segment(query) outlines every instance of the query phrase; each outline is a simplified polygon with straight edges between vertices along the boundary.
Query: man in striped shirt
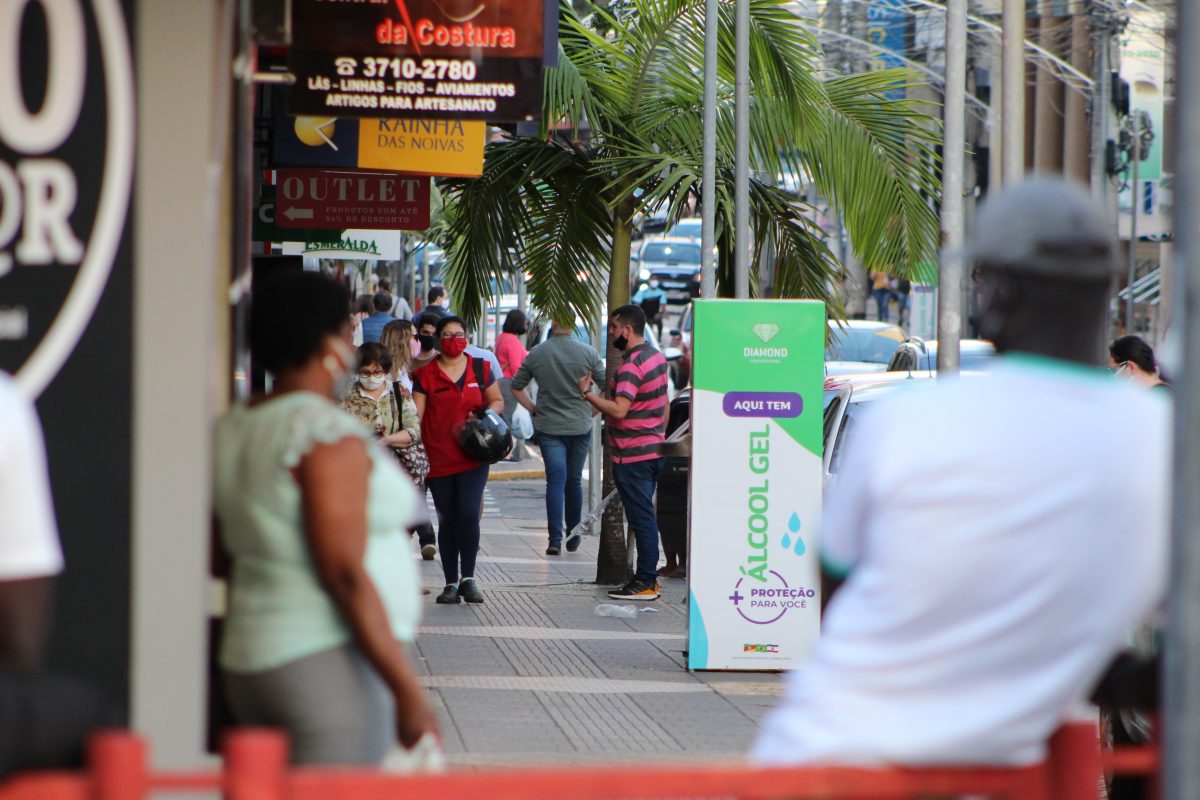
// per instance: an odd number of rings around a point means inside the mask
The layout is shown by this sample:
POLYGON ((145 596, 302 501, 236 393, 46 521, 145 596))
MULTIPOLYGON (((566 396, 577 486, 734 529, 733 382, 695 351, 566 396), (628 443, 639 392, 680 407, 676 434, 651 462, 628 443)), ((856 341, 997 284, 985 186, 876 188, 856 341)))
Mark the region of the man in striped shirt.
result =
POLYGON ((667 362, 661 353, 645 340, 646 318, 642 309, 634 305, 627 305, 613 311, 608 322, 608 336, 615 348, 624 353, 614 380, 604 395, 592 393, 593 379, 589 373, 578 380, 581 394, 596 412, 605 414, 613 455, 613 475, 630 527, 634 532, 637 551, 637 566, 633 581, 609 593, 609 597, 621 600, 653 601, 659 597, 657 574, 659 533, 654 506, 655 493, 662 466, 660 451, 668 408, 667 362))

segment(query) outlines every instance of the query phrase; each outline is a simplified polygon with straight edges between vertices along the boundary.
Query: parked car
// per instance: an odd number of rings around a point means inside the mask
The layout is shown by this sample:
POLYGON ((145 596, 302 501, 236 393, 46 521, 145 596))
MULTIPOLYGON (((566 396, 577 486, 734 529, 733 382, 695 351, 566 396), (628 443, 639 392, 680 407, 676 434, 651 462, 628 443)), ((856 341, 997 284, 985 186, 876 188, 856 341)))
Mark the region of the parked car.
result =
POLYGON ((895 353, 898 346, 906 341, 904 330, 897 324, 865 320, 849 320, 840 322, 829 321, 830 335, 825 351, 826 375, 833 375, 884 371, 895 353))
POLYGON ((669 304, 686 304, 694 297, 699 297, 701 261, 701 247, 698 241, 680 238, 665 238, 660 240, 648 241, 641 246, 637 255, 636 283, 658 280, 669 304))
MULTIPOLYGON (((925 372, 932 375, 937 369, 938 342, 935 340, 925 341, 915 337, 904 341, 895 351, 886 368, 889 372, 895 371, 912 373, 925 372)), ((998 356, 992 343, 985 340, 960 340, 959 351, 959 370, 987 371, 998 356)))
POLYGON ((933 376, 922 372, 916 372, 911 375, 899 372, 871 372, 826 377, 823 401, 824 408, 823 415, 823 474, 826 486, 837 480, 846 440, 852 435, 864 405, 894 393, 924 382, 933 376))

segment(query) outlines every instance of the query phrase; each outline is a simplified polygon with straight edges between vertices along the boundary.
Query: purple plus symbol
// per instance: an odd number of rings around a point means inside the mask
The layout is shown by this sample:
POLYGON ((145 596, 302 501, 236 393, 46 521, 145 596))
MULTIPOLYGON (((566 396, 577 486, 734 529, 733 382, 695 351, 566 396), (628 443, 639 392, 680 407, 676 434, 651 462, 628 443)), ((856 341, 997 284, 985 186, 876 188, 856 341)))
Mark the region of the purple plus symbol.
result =
POLYGON ((745 599, 735 588, 735 593, 727 598, 732 600, 736 606, 739 604, 740 600, 745 599))

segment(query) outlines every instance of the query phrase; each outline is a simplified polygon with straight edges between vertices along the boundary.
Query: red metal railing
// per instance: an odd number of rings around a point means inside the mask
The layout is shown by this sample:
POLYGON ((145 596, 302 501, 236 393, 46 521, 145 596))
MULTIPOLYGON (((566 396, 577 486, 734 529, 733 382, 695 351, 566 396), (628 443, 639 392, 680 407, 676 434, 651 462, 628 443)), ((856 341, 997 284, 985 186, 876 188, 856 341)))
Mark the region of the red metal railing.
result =
POLYGON ((976 795, 1005 800, 1095 800, 1102 767, 1128 775, 1154 775, 1158 767, 1158 753, 1154 747, 1122 749, 1102 759, 1094 725, 1066 725, 1053 736, 1045 763, 1025 768, 901 768, 863 769, 839 767, 756 769, 741 765, 710 766, 672 765, 647 767, 620 765, 566 769, 530 769, 406 776, 359 770, 288 768, 286 739, 276 731, 244 730, 227 737, 223 771, 210 773, 150 773, 144 741, 122 731, 99 734, 90 745, 88 769, 80 773, 41 773, 17 777, 0 785, 0 800, 144 800, 149 792, 221 790, 229 800, 395 800, 436 797, 440 800, 601 800, 657 800, 661 798, 739 798, 743 800, 897 800, 926 796, 976 795))

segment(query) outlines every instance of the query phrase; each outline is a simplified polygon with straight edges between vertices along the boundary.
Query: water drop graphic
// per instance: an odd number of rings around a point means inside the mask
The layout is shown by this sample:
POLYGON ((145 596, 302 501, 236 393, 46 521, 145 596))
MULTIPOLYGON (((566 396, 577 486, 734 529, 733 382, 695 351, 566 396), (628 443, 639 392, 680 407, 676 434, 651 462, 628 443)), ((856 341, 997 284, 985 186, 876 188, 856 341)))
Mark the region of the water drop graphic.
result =
POLYGON ((796 533, 801 529, 801 521, 797 513, 793 512, 788 523, 788 527, 791 532, 796 533))
POLYGON ((791 548, 791 538, 789 534, 785 532, 781 539, 781 546, 785 549, 791 548))
POLYGON ((802 539, 797 535, 794 551, 797 556, 803 556, 806 550, 806 547, 802 539))

